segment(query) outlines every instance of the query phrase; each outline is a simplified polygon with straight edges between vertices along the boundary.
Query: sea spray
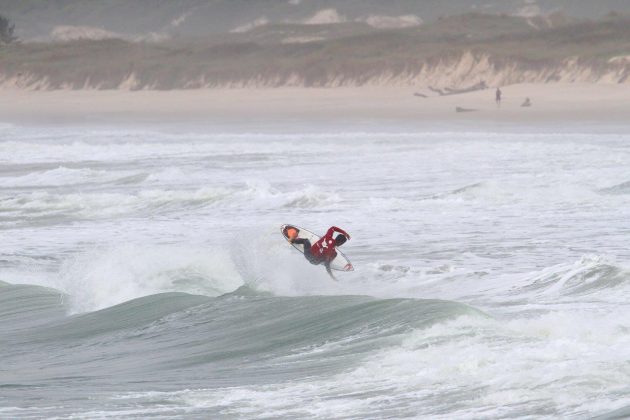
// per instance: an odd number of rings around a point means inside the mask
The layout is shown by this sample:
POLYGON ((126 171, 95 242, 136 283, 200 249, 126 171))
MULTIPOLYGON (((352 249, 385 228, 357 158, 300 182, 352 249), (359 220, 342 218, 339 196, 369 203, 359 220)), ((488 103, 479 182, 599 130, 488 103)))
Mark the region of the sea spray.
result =
POLYGON ((234 290, 243 284, 228 253, 223 250, 164 245, 140 246, 127 244, 106 248, 99 247, 71 257, 62 265, 56 285, 70 296, 73 312, 81 312, 97 310, 140 297, 163 292, 176 291, 209 296, 217 296, 234 290))

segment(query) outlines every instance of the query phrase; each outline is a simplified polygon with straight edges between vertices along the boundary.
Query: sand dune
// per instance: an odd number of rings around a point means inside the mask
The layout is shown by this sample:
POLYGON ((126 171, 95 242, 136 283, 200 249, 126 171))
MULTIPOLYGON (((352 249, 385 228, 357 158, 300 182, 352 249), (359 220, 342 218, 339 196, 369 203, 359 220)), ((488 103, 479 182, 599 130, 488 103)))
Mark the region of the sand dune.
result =
POLYGON ((464 88, 483 82, 490 86, 526 83, 630 83, 630 61, 624 59, 630 49, 630 19, 613 17, 594 22, 582 22, 547 28, 531 24, 530 18, 476 14, 446 18, 440 21, 411 28, 377 30, 364 23, 351 22, 322 25, 265 25, 244 33, 234 33, 201 40, 166 40, 159 42, 132 42, 120 39, 84 40, 61 43, 27 43, 6 47, 0 57, 0 88, 15 88, 35 90, 80 89, 176 90, 183 89, 299 87, 351 87, 366 86, 464 88))

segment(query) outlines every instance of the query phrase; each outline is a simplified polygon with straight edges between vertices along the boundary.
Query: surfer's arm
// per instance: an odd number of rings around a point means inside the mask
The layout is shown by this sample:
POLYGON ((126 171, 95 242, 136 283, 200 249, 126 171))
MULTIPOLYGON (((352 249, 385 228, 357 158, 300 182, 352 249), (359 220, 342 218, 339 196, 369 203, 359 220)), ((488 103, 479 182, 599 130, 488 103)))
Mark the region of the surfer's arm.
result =
POLYGON ((335 226, 332 226, 328 231, 326 235, 332 238, 332 234, 335 232, 337 232, 343 234, 349 240, 350 240, 350 236, 347 232, 342 229, 335 226))
POLYGON ((325 267, 327 272, 331 278, 335 281, 337 281, 333 274, 330 266, 330 262, 325 262, 325 267))

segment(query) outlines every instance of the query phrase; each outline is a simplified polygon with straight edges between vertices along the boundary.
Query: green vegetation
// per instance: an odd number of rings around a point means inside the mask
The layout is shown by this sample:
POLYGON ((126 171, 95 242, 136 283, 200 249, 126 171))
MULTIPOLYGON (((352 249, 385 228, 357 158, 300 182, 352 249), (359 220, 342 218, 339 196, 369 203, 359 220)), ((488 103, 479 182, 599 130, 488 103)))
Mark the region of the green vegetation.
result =
POLYGON ((14 34, 15 27, 7 17, 0 15, 0 45, 5 45, 13 43, 17 41, 18 39, 14 34))
MULTIPOLYGON (((157 43, 138 43, 113 39, 97 41, 84 40, 53 44, 31 43, 10 45, 0 57, 0 65, 5 77, 29 75, 30 80, 46 80, 46 88, 81 88, 88 86, 114 90, 133 75, 128 87, 135 89, 173 89, 254 84, 269 86, 280 86, 295 83, 307 86, 326 86, 342 84, 361 85, 386 76, 412 76, 443 63, 455 63, 465 52, 477 57, 486 57, 494 72, 507 69, 514 74, 550 74, 546 80, 552 81, 568 61, 576 62, 598 71, 615 67, 621 82, 630 76, 630 64, 626 61, 611 63, 610 58, 630 55, 630 19, 616 16, 599 21, 565 24, 558 27, 520 17, 473 14, 446 18, 420 27, 392 30, 368 30, 363 27, 329 25, 327 37, 327 25, 306 27, 301 35, 308 36, 320 35, 326 39, 305 43, 286 43, 284 36, 299 37, 301 27, 295 25, 260 27, 246 34, 227 34, 210 39, 185 40, 179 39, 157 43)), ((471 85, 479 82, 478 76, 472 72, 469 76, 471 85)))

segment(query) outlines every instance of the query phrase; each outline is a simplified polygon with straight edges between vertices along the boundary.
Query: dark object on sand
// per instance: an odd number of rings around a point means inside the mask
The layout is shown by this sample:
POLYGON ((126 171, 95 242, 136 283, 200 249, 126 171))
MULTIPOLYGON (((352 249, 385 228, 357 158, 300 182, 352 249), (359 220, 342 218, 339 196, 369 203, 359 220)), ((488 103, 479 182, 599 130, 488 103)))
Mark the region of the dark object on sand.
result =
POLYGON ((523 103, 522 102, 521 107, 530 107, 532 105, 531 102, 530 98, 528 96, 523 103))
POLYGON ((418 97, 428 98, 427 97, 427 95, 417 92, 416 91, 413 95, 413 96, 418 97))
POLYGON ((441 96, 445 96, 461 94, 466 93, 487 89, 488 87, 484 80, 476 84, 466 88, 453 88, 445 87, 444 89, 440 89, 429 86, 428 89, 439 94, 441 96))
POLYGON ((447 88, 449 87, 444 88, 445 93, 442 93, 443 96, 461 94, 466 93, 487 89, 487 85, 484 81, 480 81, 480 82, 476 84, 466 88, 457 89, 453 88, 447 88))
POLYGON ((475 109, 466 108, 460 107, 459 106, 455 108, 457 113, 466 112, 471 112, 478 111, 475 109))

